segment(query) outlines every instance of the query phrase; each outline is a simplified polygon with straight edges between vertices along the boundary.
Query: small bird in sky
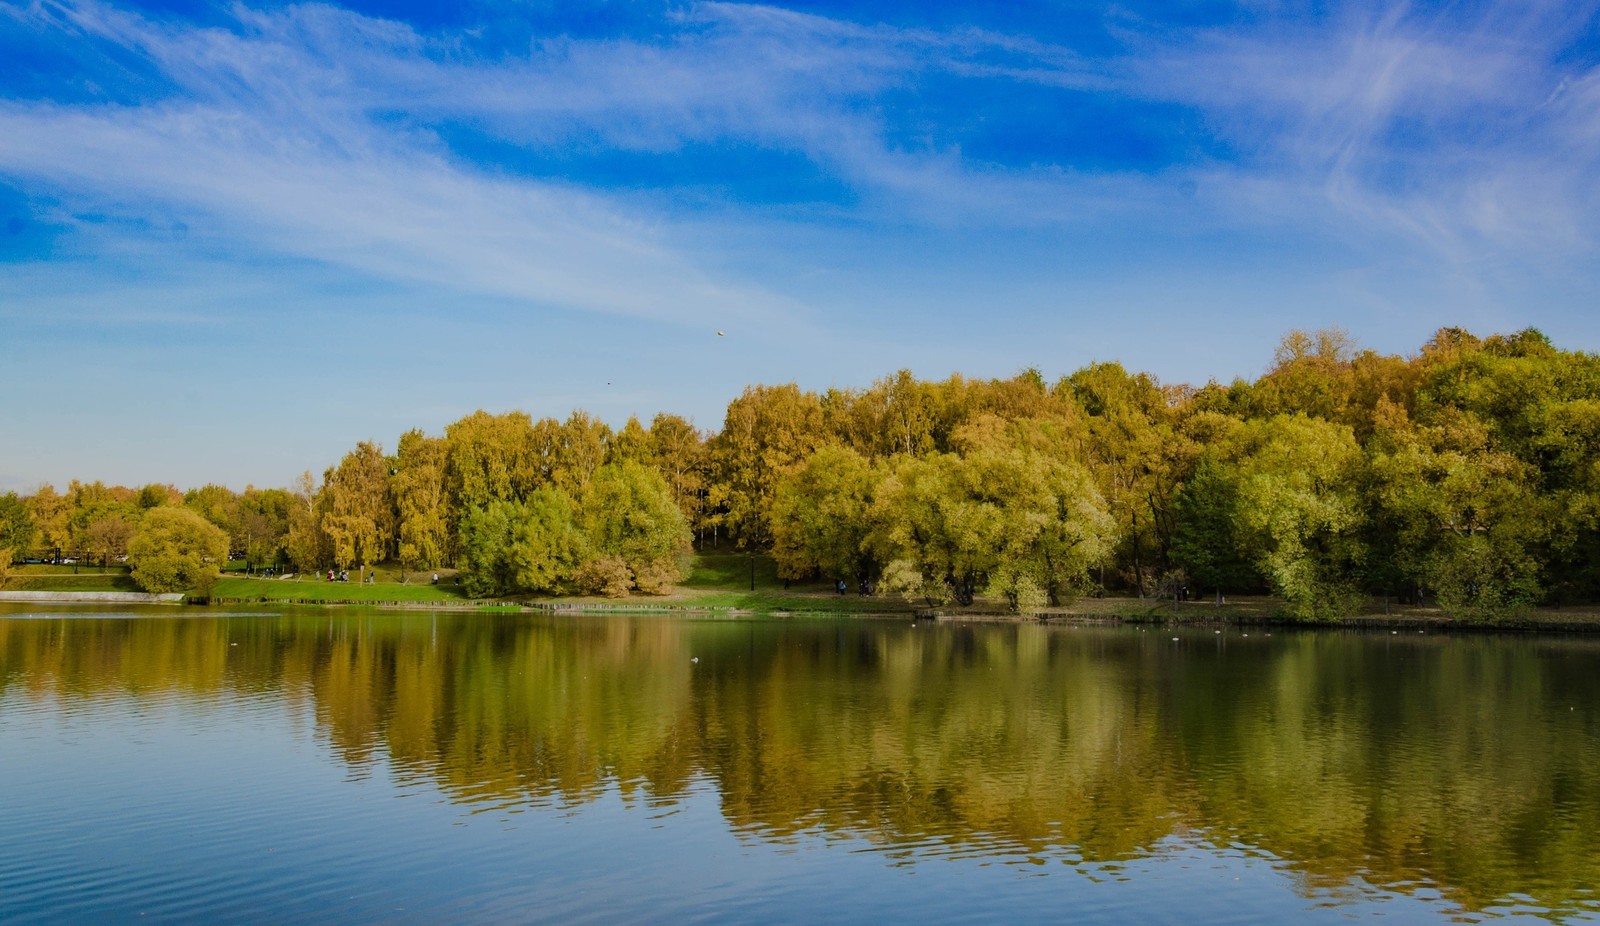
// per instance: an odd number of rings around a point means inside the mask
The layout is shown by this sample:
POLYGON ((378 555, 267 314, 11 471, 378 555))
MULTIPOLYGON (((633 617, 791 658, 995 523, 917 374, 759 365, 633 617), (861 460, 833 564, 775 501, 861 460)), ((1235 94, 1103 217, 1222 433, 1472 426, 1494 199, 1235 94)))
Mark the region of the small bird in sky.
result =
POLYGON ((718 337, 722 337, 725 336, 723 331, 719 329, 716 333, 718 337))

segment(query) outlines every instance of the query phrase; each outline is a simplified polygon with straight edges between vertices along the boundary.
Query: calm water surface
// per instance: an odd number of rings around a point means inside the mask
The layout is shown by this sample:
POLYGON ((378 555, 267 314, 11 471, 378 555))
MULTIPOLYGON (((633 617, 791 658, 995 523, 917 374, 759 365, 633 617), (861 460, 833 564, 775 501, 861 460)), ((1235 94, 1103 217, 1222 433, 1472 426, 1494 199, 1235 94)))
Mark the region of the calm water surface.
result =
POLYGON ((0 922, 830 922, 1331 923, 1371 917, 1399 923, 1600 921, 1600 639, 928 624, 854 620, 701 620, 658 617, 58 610, 0 609, 0 922))

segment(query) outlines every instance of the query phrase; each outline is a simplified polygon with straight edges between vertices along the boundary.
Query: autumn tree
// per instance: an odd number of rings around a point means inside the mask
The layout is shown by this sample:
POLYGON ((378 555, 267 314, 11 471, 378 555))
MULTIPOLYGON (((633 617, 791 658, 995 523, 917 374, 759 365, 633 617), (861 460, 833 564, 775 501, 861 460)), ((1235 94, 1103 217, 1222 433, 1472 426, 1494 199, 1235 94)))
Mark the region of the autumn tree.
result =
POLYGON ((334 562, 341 568, 378 563, 385 558, 394 535, 393 511, 388 492, 388 462, 379 445, 363 441, 342 459, 339 465, 326 471, 323 490, 327 507, 321 526, 329 539, 334 562))
POLYGON ((434 568, 447 561, 452 536, 450 503, 447 492, 448 445, 446 439, 426 436, 419 430, 412 430, 401 435, 390 486, 396 509, 399 561, 407 568, 434 568))
POLYGON ((567 419, 551 431, 544 448, 549 482, 562 491, 575 498, 581 495, 597 468, 605 462, 612 432, 606 424, 580 409, 571 413, 567 419))
POLYGON ((710 501, 717 509, 720 520, 740 546, 751 549, 765 548, 771 540, 770 509, 778 480, 824 442, 821 407, 817 395, 790 384, 776 387, 750 386, 728 406, 723 429, 709 444, 713 474, 710 501))
POLYGON ((654 448, 651 442, 649 433, 636 416, 630 415, 623 428, 612 436, 606 446, 607 458, 605 462, 618 462, 626 460, 649 465, 654 463, 654 448))
POLYGON ((462 511, 472 507, 482 507, 495 500, 519 500, 525 498, 539 485, 547 481, 532 421, 526 413, 518 412, 495 415, 480 410, 447 426, 445 438, 447 447, 446 489, 453 506, 462 511))
POLYGON ((1351 369, 1358 349, 1347 331, 1334 327, 1311 332, 1295 329, 1284 336, 1275 351, 1273 364, 1266 374, 1249 387, 1243 401, 1246 417, 1267 418, 1283 414, 1298 414, 1339 422, 1345 421, 1355 385, 1351 369))
POLYGON ((662 476, 672 493, 672 497, 692 529, 698 531, 704 526, 707 477, 706 438, 692 423, 678 415, 660 413, 653 418, 648 433, 649 446, 648 457, 651 463, 662 476))
POLYGON ((205 593, 217 578, 228 553, 228 538, 225 532, 194 512, 184 508, 161 507, 153 509, 144 515, 137 531, 129 542, 128 559, 133 580, 147 592, 195 591, 205 593))
POLYGON ((131 505, 97 506, 84 529, 80 548, 91 557, 98 560, 103 564, 127 554, 130 542, 142 517, 137 508, 131 505))
POLYGON ((332 561, 331 544, 322 527, 322 517, 326 506, 324 494, 310 471, 304 471, 296 480, 290 493, 291 499, 285 547, 289 559, 302 571, 316 570, 332 561))
POLYGON ((62 497, 50 484, 46 483, 27 499, 31 517, 37 529, 38 542, 43 548, 54 551, 71 549, 70 516, 71 512, 66 498, 62 497))

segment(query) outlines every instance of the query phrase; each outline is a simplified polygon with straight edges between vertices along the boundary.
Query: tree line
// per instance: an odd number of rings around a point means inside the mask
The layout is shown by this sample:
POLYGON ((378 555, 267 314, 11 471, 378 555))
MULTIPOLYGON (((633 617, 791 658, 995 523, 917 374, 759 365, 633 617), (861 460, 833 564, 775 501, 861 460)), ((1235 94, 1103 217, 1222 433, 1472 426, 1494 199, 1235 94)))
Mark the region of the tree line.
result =
POLYGON ((102 558, 126 555, 151 510, 178 507, 221 532, 226 550, 250 564, 313 570, 391 563, 412 571, 456 566, 471 594, 654 592, 680 580, 682 555, 693 546, 769 552, 785 578, 840 581, 931 603, 969 603, 983 595, 1025 610, 1103 591, 1147 595, 1273 593, 1295 614, 1313 618, 1348 613, 1373 595, 1433 601, 1464 618, 1498 616, 1536 605, 1595 600, 1600 587, 1600 357, 1558 348, 1536 329, 1486 337, 1447 327, 1407 357, 1361 350, 1340 330, 1289 333, 1261 378, 1191 388, 1098 362, 1049 384, 1035 369, 1006 379, 925 381, 904 370, 862 389, 803 390, 795 385, 750 385, 728 405, 721 430, 710 434, 672 413, 613 429, 579 410, 564 420, 476 411, 433 435, 407 431, 393 453, 363 441, 317 478, 308 472, 288 489, 107 488, 98 483, 0 498, 0 549, 73 550, 102 558))

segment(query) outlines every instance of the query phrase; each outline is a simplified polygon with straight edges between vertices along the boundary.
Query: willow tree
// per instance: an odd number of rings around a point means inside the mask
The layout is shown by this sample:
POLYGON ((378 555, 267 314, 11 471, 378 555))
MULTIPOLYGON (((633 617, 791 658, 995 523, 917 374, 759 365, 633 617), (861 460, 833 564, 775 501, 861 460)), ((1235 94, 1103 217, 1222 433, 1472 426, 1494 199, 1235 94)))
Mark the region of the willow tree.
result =
POLYGON ((1365 459, 1348 426, 1301 415, 1282 415, 1246 423, 1239 435, 1240 446, 1233 469, 1238 500, 1236 529, 1243 545, 1259 571, 1286 602, 1290 613, 1305 617, 1329 617, 1352 612, 1359 602, 1358 567, 1363 555, 1360 537, 1364 500, 1360 495, 1365 459))
POLYGON ((884 471, 852 448, 829 445, 816 451, 803 463, 777 483, 772 508, 773 553, 780 578, 799 579, 817 575, 854 584, 874 577, 878 569, 868 543, 874 498, 884 471))
POLYGON ((980 447, 963 456, 948 454, 902 459, 879 488, 873 511, 873 532, 868 543, 884 561, 883 588, 934 603, 971 604, 978 593, 1004 599, 1013 610, 1026 610, 1076 594, 1085 586, 1090 568, 1106 554, 1114 530, 1089 473, 1081 465, 1009 441, 980 447))
POLYGON ((579 503, 579 515, 591 558, 608 557, 625 567, 634 588, 647 593, 661 593, 684 576, 681 558, 689 552, 691 536, 688 526, 659 472, 630 460, 601 466, 595 472, 579 503))
POLYGON ((1510 615, 1533 605, 1540 594, 1538 551, 1556 519, 1557 509, 1537 492, 1537 470, 1494 446, 1487 427, 1468 412, 1437 415, 1437 424, 1385 434, 1389 449, 1374 457, 1381 510, 1398 525, 1397 561, 1412 581, 1435 592, 1440 605, 1462 619, 1491 619, 1510 615))
POLYGON ((147 592, 206 591, 217 578, 228 553, 228 538, 225 532, 194 512, 183 508, 155 508, 145 514, 137 531, 129 542, 128 559, 133 580, 147 592))

